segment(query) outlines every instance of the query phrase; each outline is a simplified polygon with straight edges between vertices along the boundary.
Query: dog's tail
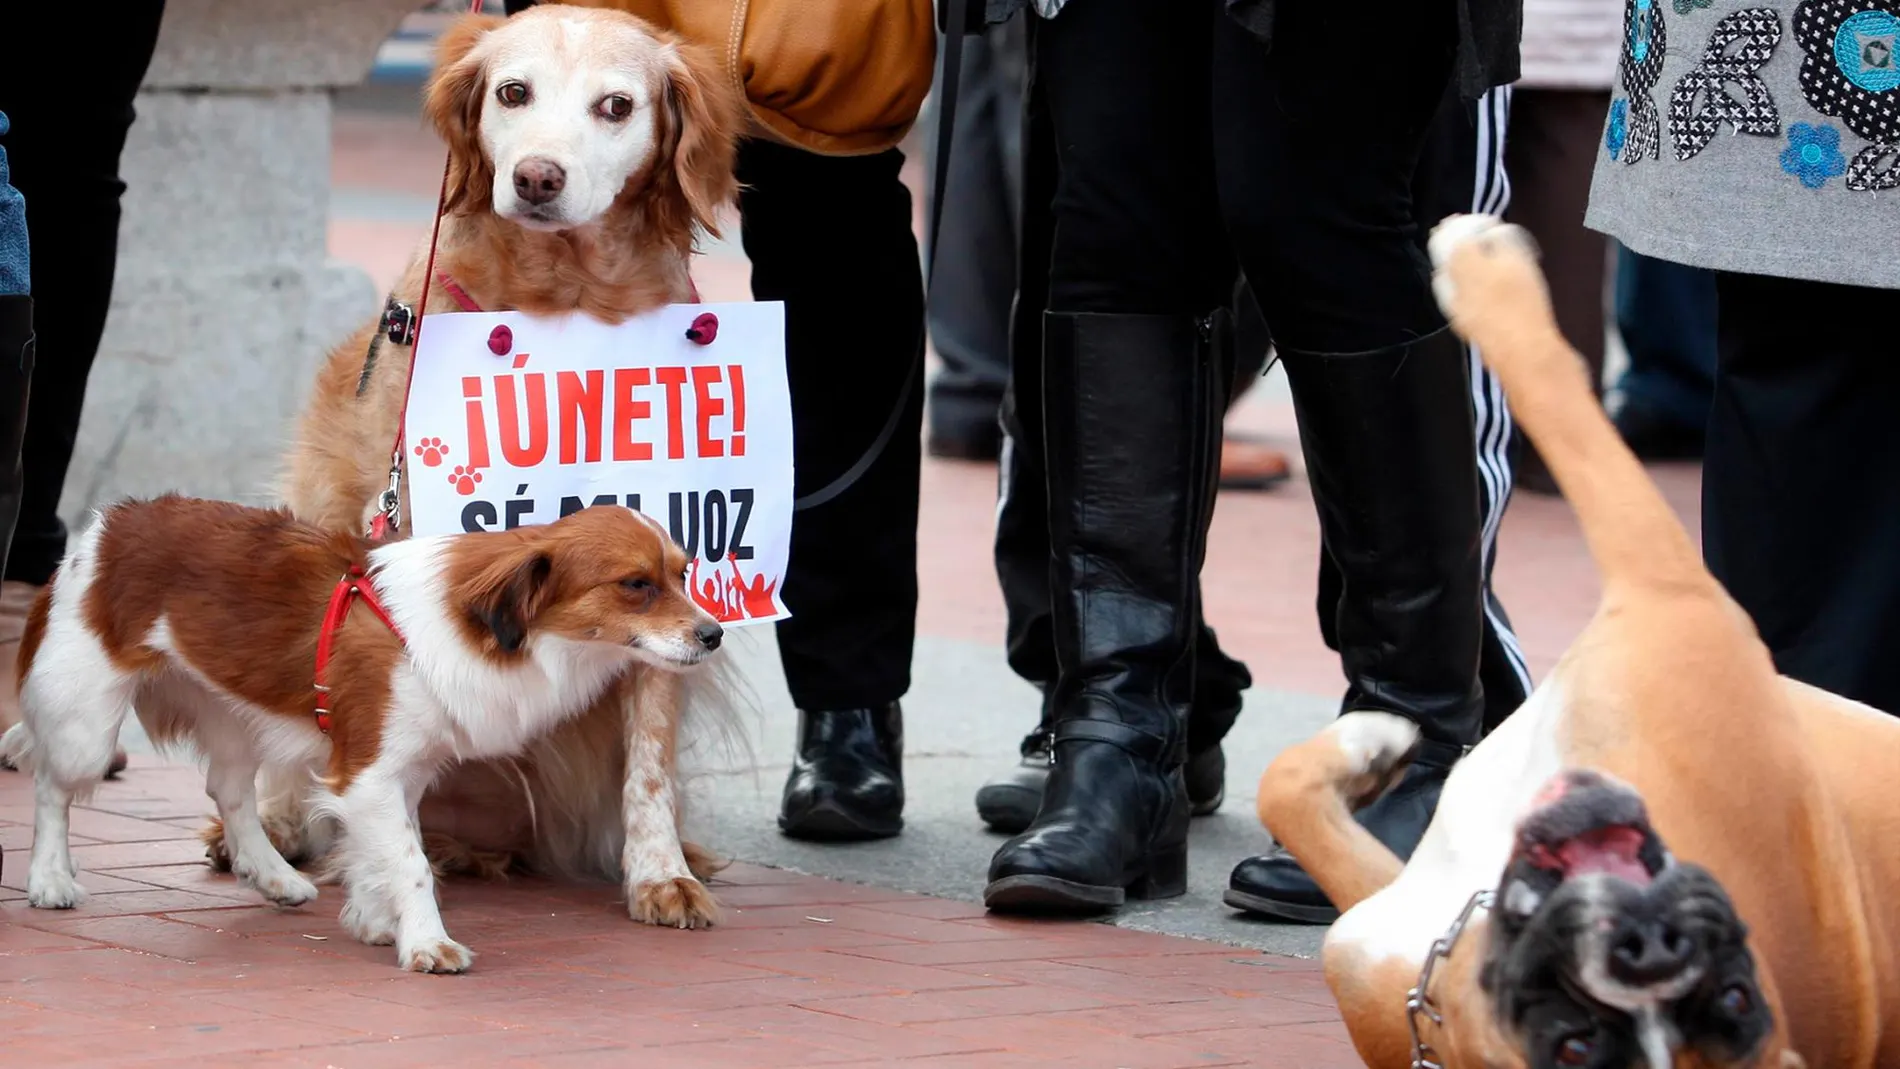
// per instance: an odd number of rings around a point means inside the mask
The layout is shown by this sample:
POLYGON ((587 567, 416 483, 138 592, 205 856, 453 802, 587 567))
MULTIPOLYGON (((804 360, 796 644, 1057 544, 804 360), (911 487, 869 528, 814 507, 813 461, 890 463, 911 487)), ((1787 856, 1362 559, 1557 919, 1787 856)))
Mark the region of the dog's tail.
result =
POLYGON ((26 767, 34 749, 33 739, 23 723, 14 725, 0 735, 0 768, 19 768, 26 767))
POLYGON ((1270 832, 1297 860, 1341 913, 1393 882, 1402 869, 1402 861, 1352 817, 1357 806, 1377 797, 1396 779, 1419 737, 1417 726, 1401 717, 1381 712, 1354 712, 1341 717, 1311 739, 1282 752, 1263 774, 1257 796, 1258 817, 1270 832))
POLYGON ((1608 595, 1624 584, 1653 589, 1701 589, 1714 585, 1691 538, 1607 418, 1585 374, 1585 364, 1558 331, 1532 241, 1522 229, 1489 215, 1453 215, 1435 227, 1428 244, 1435 269, 1434 290, 1455 331, 1472 343, 1502 383, 1515 419, 1527 432, 1576 513, 1608 595))

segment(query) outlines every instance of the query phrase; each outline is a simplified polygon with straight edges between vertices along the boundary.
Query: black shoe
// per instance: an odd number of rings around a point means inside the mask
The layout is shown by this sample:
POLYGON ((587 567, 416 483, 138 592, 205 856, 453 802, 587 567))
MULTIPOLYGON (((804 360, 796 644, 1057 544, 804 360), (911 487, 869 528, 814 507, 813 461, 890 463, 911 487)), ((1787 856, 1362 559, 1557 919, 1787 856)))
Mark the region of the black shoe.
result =
MULTIPOLYGON (((1431 821, 1451 767, 1462 754, 1463 748, 1446 744, 1422 742, 1398 782, 1389 791, 1356 813, 1354 818, 1403 862, 1410 858, 1431 821)), ((1222 901, 1236 909, 1280 920, 1309 924, 1330 924, 1339 917, 1338 911, 1289 853, 1277 845, 1266 854, 1242 861, 1234 870, 1222 901)))
POLYGON ((1051 688, 1052 758, 1036 816, 1025 831, 1002 845, 992 859, 983 900, 993 910, 1019 912, 1097 912, 1136 898, 1168 898, 1185 893, 1189 804, 1183 770, 1200 613, 1198 583, 1217 470, 1223 385, 1217 382, 1215 350, 1224 318, 1050 313, 1045 316, 1043 409, 1051 557, 1051 622, 1060 675, 1051 688))
POLYGON ((817 841, 858 841, 893 837, 900 833, 905 799, 901 768, 903 730, 901 706, 894 702, 881 708, 800 712, 798 748, 783 795, 778 827, 787 837, 817 841))
MULTIPOLYGON (((979 816, 990 829, 1007 834, 1019 834, 1033 821, 1040 806, 1053 759, 1053 740, 1046 731, 1038 730, 1023 739, 1020 761, 1016 766, 986 782, 977 792, 975 801, 979 816)), ((1183 770, 1191 816, 1206 816, 1218 811, 1224 800, 1225 757, 1222 748, 1217 745, 1189 757, 1183 770)))

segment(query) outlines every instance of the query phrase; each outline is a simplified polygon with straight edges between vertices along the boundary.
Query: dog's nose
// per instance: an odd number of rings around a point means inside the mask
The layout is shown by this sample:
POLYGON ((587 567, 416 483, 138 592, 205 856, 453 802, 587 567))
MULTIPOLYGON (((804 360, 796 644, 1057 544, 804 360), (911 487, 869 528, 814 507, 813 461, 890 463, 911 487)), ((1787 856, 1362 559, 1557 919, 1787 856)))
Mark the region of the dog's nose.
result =
POLYGON ((520 162, 515 169, 513 179, 517 195, 524 201, 532 205, 543 205, 557 197, 565 186, 565 170, 552 160, 540 157, 531 157, 520 162))
POLYGON ((1608 971, 1615 980, 1634 987, 1644 987, 1671 980, 1688 968, 1694 955, 1695 942, 1667 920, 1626 918, 1619 922, 1611 937, 1608 971))
POLYGON ((709 651, 718 649, 723 639, 723 628, 718 622, 708 621, 697 626, 696 635, 701 644, 709 651))

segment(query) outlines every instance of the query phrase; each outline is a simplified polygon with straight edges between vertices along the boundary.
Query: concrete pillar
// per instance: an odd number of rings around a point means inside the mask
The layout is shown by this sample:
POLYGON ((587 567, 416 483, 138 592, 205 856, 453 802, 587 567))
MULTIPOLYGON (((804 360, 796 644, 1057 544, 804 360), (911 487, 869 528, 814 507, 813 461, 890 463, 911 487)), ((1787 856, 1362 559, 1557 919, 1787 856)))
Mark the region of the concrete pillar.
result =
POLYGON ((295 415, 321 355, 379 307, 379 298, 362 270, 330 259, 327 252, 332 93, 365 79, 380 44, 420 0, 169 0, 156 55, 142 92, 121 168, 127 187, 111 318, 90 383, 81 435, 61 506, 69 521, 94 504, 171 490, 258 503, 273 501, 272 484, 295 415))

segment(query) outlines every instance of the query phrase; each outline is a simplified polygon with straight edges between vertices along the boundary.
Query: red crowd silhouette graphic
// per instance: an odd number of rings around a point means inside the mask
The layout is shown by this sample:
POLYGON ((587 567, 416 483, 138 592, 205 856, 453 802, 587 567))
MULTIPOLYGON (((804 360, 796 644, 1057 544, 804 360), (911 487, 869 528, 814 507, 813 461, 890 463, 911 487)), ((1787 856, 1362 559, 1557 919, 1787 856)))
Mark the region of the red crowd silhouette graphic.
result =
POLYGON ((729 554, 723 564, 702 580, 701 563, 696 557, 689 568, 688 586, 696 602, 719 621, 725 623, 749 619, 767 619, 779 612, 774 598, 778 580, 768 583, 763 573, 756 575, 748 582, 741 571, 736 556, 729 554), (731 572, 731 578, 726 577, 727 566, 731 572))

